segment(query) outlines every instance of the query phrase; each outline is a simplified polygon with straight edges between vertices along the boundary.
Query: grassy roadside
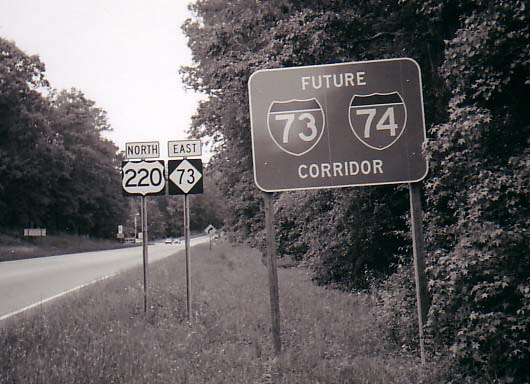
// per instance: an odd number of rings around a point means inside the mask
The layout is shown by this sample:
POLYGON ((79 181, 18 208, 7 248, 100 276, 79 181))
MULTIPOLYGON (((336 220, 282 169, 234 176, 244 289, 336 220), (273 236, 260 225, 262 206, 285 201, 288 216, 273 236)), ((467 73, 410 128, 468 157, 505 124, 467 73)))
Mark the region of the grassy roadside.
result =
POLYGON ((54 235, 41 238, 22 238, 0 233, 0 261, 9 261, 64 254, 119 248, 130 245, 124 245, 116 240, 94 239, 80 236, 68 235, 54 235))
POLYGON ((437 367, 432 364, 422 369, 416 356, 403 356, 386 340, 384 330, 372 315, 373 305, 368 297, 350 295, 314 286, 305 271, 294 268, 279 270, 284 353, 275 359, 271 348, 269 302, 266 271, 256 251, 222 244, 209 251, 207 245, 194 248, 192 253, 194 322, 190 325, 186 320, 184 261, 181 254, 152 265, 150 269, 150 310, 146 316, 143 312, 141 269, 137 269, 87 288, 58 301, 0 323, 0 383, 304 383, 441 383, 436 376, 437 367))

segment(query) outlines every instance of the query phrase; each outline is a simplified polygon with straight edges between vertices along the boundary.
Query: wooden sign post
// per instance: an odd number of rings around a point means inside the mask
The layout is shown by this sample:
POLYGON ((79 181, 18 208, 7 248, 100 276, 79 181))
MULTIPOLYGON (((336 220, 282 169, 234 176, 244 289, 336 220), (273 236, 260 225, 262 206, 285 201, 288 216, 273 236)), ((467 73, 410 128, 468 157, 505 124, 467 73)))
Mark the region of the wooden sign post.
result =
POLYGON ((425 259, 424 240, 422 218, 421 193, 421 183, 409 183, 411 213, 413 248, 416 294, 420 347, 420 352, 422 364, 426 363, 424 340, 424 326, 427 320, 429 304, 425 271, 425 259))
POLYGON ((276 250, 275 235, 273 217, 273 206, 272 193, 264 192, 263 194, 265 206, 265 223, 267 242, 267 260, 268 274, 270 297, 272 330, 274 350, 277 355, 281 353, 280 322, 279 291, 277 269, 276 250))

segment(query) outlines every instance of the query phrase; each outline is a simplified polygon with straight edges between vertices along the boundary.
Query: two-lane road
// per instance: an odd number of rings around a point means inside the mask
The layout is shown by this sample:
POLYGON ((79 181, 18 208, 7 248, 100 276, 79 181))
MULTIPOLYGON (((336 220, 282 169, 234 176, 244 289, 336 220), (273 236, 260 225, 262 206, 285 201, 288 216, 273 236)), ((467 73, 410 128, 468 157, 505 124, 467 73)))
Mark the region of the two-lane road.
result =
MULTIPOLYGON (((4 319, 38 304, 48 301, 96 281, 142 264, 142 247, 133 247, 113 250, 81 253, 15 261, 0 262, 0 320, 4 319)), ((149 263, 159 260, 184 249, 184 243, 171 245, 161 244, 149 245, 148 250, 149 263)), ((191 240, 191 246, 209 241, 208 235, 191 240)))

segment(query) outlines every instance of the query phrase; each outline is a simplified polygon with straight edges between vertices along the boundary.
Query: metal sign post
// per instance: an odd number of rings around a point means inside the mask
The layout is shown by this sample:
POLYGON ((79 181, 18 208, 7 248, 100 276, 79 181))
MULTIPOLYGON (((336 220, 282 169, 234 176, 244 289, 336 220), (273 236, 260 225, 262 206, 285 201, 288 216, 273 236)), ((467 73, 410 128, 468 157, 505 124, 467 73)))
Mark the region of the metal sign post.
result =
POLYGON ((191 281, 191 273, 190 250, 190 223, 189 200, 189 195, 185 193, 184 198, 184 231, 185 245, 186 267, 186 273, 187 291, 186 289, 187 297, 187 307, 188 321, 192 321, 192 305, 191 298, 192 294, 191 281))
POLYGON ((142 195, 141 200, 141 217, 143 237, 142 239, 143 251, 143 268, 144 290, 144 312, 147 312, 148 304, 148 235, 147 220, 146 197, 142 195))

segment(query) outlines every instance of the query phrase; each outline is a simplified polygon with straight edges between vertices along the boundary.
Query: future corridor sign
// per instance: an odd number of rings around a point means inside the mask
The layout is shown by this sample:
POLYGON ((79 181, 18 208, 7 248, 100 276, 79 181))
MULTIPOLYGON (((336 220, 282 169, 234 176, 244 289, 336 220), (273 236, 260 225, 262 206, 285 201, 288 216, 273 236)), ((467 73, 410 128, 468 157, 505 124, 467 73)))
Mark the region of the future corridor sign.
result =
POLYGON ((249 87, 255 183, 261 190, 268 192, 336 187, 418 182, 426 176, 428 169, 427 162, 422 153, 422 145, 426 141, 420 68, 414 60, 406 58, 396 59, 265 70, 256 71, 250 78, 249 87))

